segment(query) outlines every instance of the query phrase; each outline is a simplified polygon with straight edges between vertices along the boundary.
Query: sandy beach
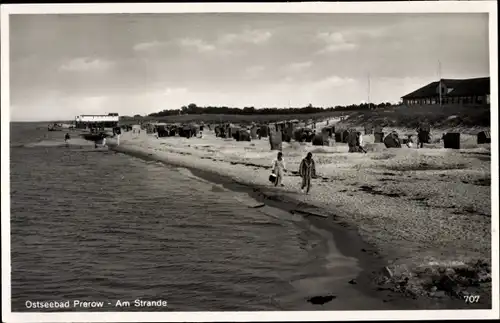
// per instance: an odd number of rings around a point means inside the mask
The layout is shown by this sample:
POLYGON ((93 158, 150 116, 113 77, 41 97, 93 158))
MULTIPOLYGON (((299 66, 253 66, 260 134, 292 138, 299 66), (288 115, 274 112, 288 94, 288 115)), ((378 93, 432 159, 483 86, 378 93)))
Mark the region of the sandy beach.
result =
POLYGON ((326 215, 336 223, 356 231, 364 242, 374 247, 370 252, 383 258, 386 266, 379 265, 372 274, 379 285, 416 297, 423 295, 443 298, 459 291, 454 287, 447 291, 443 286, 443 277, 460 277, 473 270, 484 283, 462 287, 460 293, 488 292, 491 248, 490 145, 477 145, 473 135, 462 136, 462 150, 442 149, 438 143, 422 149, 406 148, 388 149, 382 144, 373 144, 373 136, 365 136, 367 154, 349 153, 347 145, 342 143, 331 146, 313 146, 309 143, 282 143, 288 172, 283 181, 284 187, 274 188, 268 181, 271 162, 277 151, 270 151, 267 138, 240 143, 230 139, 216 138, 213 132, 204 133, 203 138, 185 138, 175 137, 157 138, 144 132, 139 135, 126 132, 121 137, 120 146, 112 149, 126 153, 152 157, 170 164, 204 171, 230 178, 237 183, 253 187, 255 194, 264 199, 288 203, 291 212, 304 210, 308 213, 326 215), (300 192, 300 178, 296 173, 301 160, 310 150, 317 165, 318 178, 313 180, 313 187, 310 196, 300 192))

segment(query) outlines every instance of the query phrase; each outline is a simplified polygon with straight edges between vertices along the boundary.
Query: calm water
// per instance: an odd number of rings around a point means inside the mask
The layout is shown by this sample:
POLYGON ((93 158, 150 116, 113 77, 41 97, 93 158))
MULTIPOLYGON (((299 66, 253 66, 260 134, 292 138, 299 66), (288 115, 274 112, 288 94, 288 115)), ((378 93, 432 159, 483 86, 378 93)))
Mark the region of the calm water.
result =
POLYGON ((174 310, 299 310, 305 301, 289 300, 287 296, 298 292, 290 282, 304 277, 319 260, 318 254, 310 250, 321 240, 288 214, 248 208, 235 200, 234 193, 192 176, 186 170, 160 165, 112 152, 97 152, 87 147, 56 147, 51 143, 63 141, 64 132, 47 132, 45 124, 11 124, 11 217, 12 271, 12 311, 26 311, 25 301, 72 300, 104 301, 104 311, 128 310, 111 306, 107 302, 162 299, 168 301, 168 308, 129 308, 129 310, 155 311, 174 310))

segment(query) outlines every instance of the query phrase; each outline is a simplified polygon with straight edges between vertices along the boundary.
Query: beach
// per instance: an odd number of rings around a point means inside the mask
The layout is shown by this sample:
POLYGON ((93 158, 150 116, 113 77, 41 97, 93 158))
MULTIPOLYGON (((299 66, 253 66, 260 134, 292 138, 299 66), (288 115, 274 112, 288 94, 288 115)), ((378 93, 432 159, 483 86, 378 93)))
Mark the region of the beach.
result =
POLYGON ((227 179, 250 189, 252 196, 264 203, 277 203, 288 211, 305 215, 319 227, 343 228, 352 237, 336 242, 338 246, 353 254, 378 260, 372 264, 368 274, 370 281, 383 290, 400 293, 411 298, 431 299, 433 305, 439 307, 440 301, 449 304, 451 298, 455 299, 452 305, 441 305, 446 307, 467 306, 461 296, 480 292, 484 301, 475 305, 484 308, 491 304, 489 267, 491 263, 491 232, 490 145, 476 145, 474 135, 462 135, 462 150, 443 149, 439 144, 431 144, 421 149, 410 148, 388 149, 381 143, 374 143, 373 135, 363 136, 368 154, 348 153, 347 144, 335 144, 331 146, 313 146, 309 143, 283 143, 283 152, 288 171, 283 181, 284 187, 275 188, 268 181, 271 163, 277 152, 270 150, 268 138, 246 142, 218 138, 211 132, 205 132, 202 138, 156 137, 143 131, 139 135, 126 132, 122 134, 118 148, 110 138, 109 143, 115 151, 152 159, 227 179), (313 180, 311 193, 307 195, 300 192, 300 177, 296 174, 301 160, 309 152, 313 152, 318 178, 313 180), (469 272, 475 273, 475 280, 468 285, 456 283, 469 272), (366 247, 355 248, 351 245, 355 235, 366 247), (453 283, 443 282, 443 277, 452 279, 453 283))

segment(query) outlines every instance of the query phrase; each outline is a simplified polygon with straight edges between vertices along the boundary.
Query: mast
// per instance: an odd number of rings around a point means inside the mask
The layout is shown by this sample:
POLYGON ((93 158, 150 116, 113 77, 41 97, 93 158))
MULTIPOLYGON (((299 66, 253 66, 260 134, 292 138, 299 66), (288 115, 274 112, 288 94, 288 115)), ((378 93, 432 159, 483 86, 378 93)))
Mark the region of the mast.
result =
POLYGON ((442 87, 441 70, 441 63, 439 59, 438 61, 438 68, 439 86, 439 102, 440 108, 442 105, 442 87))
POLYGON ((368 94, 367 92, 368 96, 368 107, 370 110, 371 105, 370 98, 370 92, 371 88, 370 77, 370 72, 368 72, 367 80, 368 84, 368 90, 367 88, 368 94))

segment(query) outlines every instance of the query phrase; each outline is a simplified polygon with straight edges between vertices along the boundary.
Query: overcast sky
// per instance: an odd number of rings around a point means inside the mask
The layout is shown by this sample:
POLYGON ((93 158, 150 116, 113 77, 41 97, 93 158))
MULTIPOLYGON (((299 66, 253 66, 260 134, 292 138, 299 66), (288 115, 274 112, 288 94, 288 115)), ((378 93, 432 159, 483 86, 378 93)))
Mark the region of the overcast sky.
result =
POLYGON ((316 106, 330 106, 352 104, 368 100, 368 75, 370 73, 372 102, 398 102, 400 97, 438 78, 438 59, 442 62, 442 78, 460 78, 489 76, 488 19, 487 14, 224 14, 118 14, 96 15, 10 15, 11 120, 28 120, 72 119, 80 114, 117 112, 121 115, 147 114, 165 109, 177 109, 192 102, 201 106, 212 105, 270 107, 304 106, 310 103, 316 106))

